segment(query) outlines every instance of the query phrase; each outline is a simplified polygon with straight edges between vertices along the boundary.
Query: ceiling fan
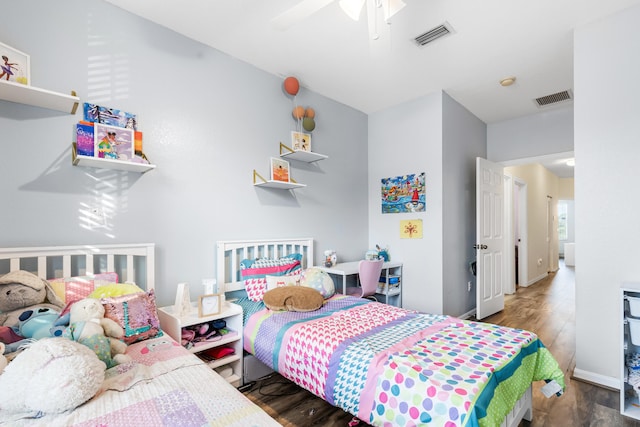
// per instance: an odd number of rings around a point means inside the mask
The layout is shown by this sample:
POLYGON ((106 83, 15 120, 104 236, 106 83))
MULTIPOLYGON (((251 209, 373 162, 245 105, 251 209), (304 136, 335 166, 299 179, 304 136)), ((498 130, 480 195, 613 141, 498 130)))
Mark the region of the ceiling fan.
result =
MULTIPOLYGON (((384 23, 389 23, 389 19, 406 6, 403 0, 338 0, 338 2, 343 11, 353 20, 358 21, 363 8, 366 2, 370 37, 376 41, 385 30, 384 26, 380 25, 379 13, 384 23)), ((272 24, 277 28, 281 30, 286 30, 301 21, 337 0, 303 0, 296 5, 272 19, 272 24)))

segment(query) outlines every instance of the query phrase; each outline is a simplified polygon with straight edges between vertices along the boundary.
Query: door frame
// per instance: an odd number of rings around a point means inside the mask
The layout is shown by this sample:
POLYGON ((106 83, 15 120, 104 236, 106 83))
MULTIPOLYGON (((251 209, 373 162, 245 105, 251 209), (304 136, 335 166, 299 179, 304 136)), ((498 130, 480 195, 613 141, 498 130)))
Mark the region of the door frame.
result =
MULTIPOLYGON (((527 198, 527 182, 514 176, 513 183, 513 190, 518 192, 517 201, 517 220, 518 234, 520 237, 518 253, 518 286, 529 286, 528 279, 528 232, 527 234, 528 226, 527 211, 528 207, 527 198)), ((513 209, 516 209, 514 205, 512 205, 513 209)))
POLYGON ((504 270, 503 277, 505 281, 504 294, 514 294, 516 291, 516 286, 514 262, 515 256, 515 245, 514 210, 514 178, 511 174, 503 173, 504 179, 504 216, 505 220, 504 243, 504 248, 503 250, 506 261, 504 264, 504 270))

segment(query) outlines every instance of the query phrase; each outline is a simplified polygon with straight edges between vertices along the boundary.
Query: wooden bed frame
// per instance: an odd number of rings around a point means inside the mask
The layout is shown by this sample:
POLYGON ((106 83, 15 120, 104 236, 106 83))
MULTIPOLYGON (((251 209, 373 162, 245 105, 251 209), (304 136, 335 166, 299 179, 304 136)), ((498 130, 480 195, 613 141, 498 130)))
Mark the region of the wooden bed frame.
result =
POLYGON ((121 282, 132 282, 147 290, 155 289, 155 245, 151 243, 143 244, 58 246, 38 247, 0 248, 0 274, 5 274, 11 271, 20 270, 25 270, 33 273, 44 279, 51 279, 109 272, 117 272, 121 282))
MULTIPOLYGON (((292 238, 290 239, 264 240, 248 240, 218 241, 217 246, 217 280, 219 284, 223 284, 225 292, 234 292, 244 290, 244 283, 241 278, 240 271, 240 260, 263 257, 276 258, 293 253, 303 253, 302 269, 313 266, 313 238, 292 238)), ((500 427, 517 427, 522 419, 532 421, 532 387, 530 387, 507 415, 500 427)), ((268 373, 272 371, 253 356, 245 356, 245 383, 253 378, 247 378, 248 370, 268 373)))

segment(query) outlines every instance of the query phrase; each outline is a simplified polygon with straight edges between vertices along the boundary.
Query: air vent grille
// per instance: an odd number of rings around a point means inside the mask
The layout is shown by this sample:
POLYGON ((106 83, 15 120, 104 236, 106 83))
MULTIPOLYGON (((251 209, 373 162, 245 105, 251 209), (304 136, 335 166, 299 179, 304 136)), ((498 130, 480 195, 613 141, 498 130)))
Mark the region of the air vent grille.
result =
POLYGON ((568 89, 564 91, 558 92, 553 94, 541 97, 534 99, 538 107, 542 107, 566 101, 573 99, 571 93, 568 89))
POLYGON ((414 39, 417 45, 424 46, 432 42, 453 32, 451 27, 446 23, 438 26, 418 36, 414 39))

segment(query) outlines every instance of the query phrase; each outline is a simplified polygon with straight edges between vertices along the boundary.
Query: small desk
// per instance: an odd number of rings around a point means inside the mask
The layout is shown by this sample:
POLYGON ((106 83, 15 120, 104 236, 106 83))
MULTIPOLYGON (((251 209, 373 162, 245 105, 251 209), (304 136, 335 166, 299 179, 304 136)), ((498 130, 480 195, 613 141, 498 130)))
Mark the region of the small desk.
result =
MULTIPOLYGON (((359 261, 354 261, 350 262, 338 263, 332 267, 317 266, 315 267, 321 269, 330 274, 342 276, 342 294, 346 294, 346 290, 347 276, 359 274, 359 261)), ((403 264, 400 262, 390 262, 383 262, 382 275, 387 276, 390 274, 390 270, 394 270, 394 275, 400 276, 400 290, 402 286, 402 268, 403 264)), ((388 291, 388 286, 385 294, 381 294, 385 297, 385 303, 388 303, 388 291)), ((398 305, 402 307, 401 298, 401 290, 398 294, 400 300, 398 305)))

